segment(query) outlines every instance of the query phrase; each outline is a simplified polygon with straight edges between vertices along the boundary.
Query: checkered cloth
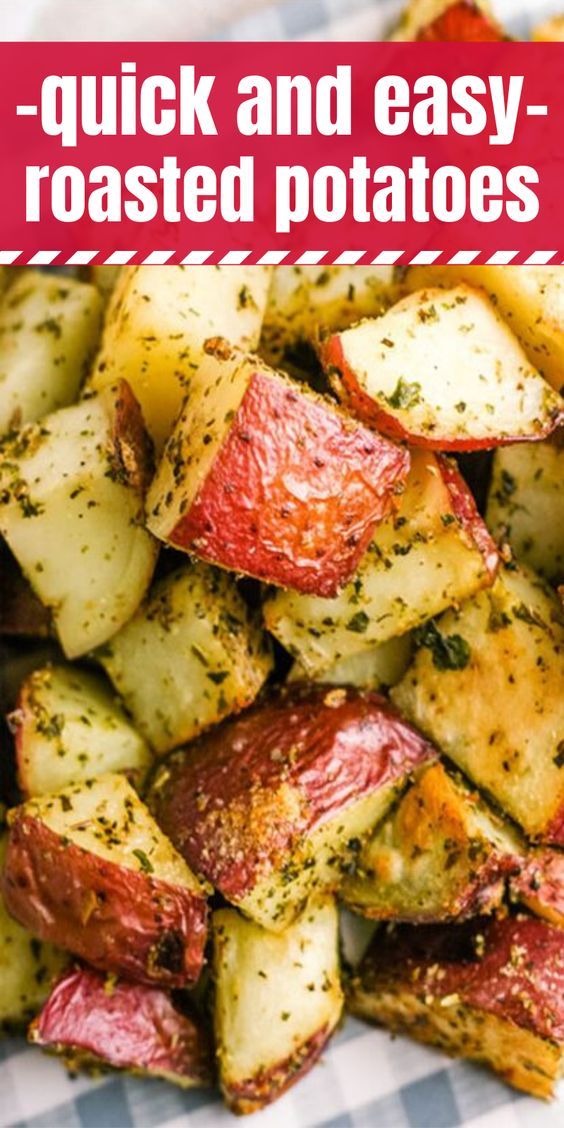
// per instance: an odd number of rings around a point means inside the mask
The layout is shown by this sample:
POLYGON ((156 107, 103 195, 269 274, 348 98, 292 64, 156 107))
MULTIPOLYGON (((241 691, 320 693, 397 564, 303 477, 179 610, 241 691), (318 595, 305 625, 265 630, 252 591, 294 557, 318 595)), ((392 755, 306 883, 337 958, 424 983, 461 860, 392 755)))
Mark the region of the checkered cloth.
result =
MULTIPOLYGON (((279 1102, 252 1118, 252 1128, 457 1128, 564 1128, 564 1095, 550 1107, 518 1094, 484 1070, 459 1062, 451 1062, 441 1054, 348 1019, 317 1067, 279 1102)), ((0 1040, 0 1128, 158 1128, 233 1128, 234 1120, 213 1092, 199 1090, 185 1093, 164 1082, 141 1080, 115 1074, 99 1081, 68 1077, 58 1061, 28 1048, 23 1040, 0 1040)), ((402 6, 402 0, 288 0, 275 6, 268 6, 230 25, 222 37, 233 40, 330 39, 378 39, 388 31, 402 6)), ((564 9, 564 0, 496 0, 496 12, 513 35, 525 37, 533 24, 564 9)), ((83 36, 88 35, 88 16, 85 10, 83 36)))

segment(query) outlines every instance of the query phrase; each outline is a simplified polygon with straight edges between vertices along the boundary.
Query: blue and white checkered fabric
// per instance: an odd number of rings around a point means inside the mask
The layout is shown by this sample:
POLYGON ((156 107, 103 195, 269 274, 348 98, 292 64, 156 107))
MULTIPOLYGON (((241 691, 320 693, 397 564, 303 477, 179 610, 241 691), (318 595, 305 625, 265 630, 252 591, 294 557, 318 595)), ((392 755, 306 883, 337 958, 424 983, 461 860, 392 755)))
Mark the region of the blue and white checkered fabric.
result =
MULTIPOLYGON (((457 1128, 564 1128, 564 1095, 550 1107, 516 1093, 486 1071, 460 1062, 450 1062, 444 1055, 402 1039, 392 1040, 387 1034, 349 1019, 316 1069, 275 1105, 252 1117, 252 1128, 457 1128)), ((23 1040, 0 1040, 0 1128, 192 1128, 227 1128, 235 1122, 214 1093, 199 1091, 185 1093, 164 1082, 141 1080, 115 1074, 96 1082, 83 1077, 70 1079, 57 1061, 27 1047, 23 1040)), ((377 39, 386 34, 403 5, 401 0, 289 0, 232 24, 226 39, 239 40, 328 39, 377 39)), ((533 24, 564 10, 564 0, 496 0, 494 7, 505 25, 514 35, 525 37, 533 24)))

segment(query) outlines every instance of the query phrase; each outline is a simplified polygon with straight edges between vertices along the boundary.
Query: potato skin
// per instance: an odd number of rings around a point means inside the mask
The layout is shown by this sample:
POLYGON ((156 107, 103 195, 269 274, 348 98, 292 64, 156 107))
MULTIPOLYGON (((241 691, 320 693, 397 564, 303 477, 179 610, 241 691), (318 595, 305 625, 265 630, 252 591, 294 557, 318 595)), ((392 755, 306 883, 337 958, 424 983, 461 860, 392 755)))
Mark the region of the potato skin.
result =
POLYGON ((513 900, 521 903, 536 915, 564 929, 564 853, 557 850, 533 850, 525 861, 520 873, 514 877, 510 883, 510 893, 513 900))
POLYGON ((521 844, 460 779, 451 777, 439 761, 421 771, 388 817, 361 851, 355 872, 345 878, 340 898, 355 912, 371 919, 419 923, 460 920, 490 913, 503 902, 507 877, 518 872, 520 863, 518 855, 521 844))
POLYGON ((434 286, 410 292, 379 318, 365 320, 322 341, 319 357, 338 398, 360 419, 394 439, 406 439, 416 446, 432 450, 473 451, 520 441, 538 441, 553 432, 564 417, 564 402, 532 363, 491 300, 483 292, 461 282, 448 290, 434 286))
POLYGON ((551 434, 564 418, 564 412, 554 409, 545 423, 536 430, 534 434, 522 435, 502 434, 494 439, 490 436, 483 437, 453 438, 444 435, 434 438, 406 428, 399 419, 379 405, 360 385, 354 372, 347 361, 340 336, 334 335, 322 343, 320 350, 321 361, 325 370, 338 372, 342 391, 340 398, 344 399, 354 415, 390 438, 397 441, 408 441, 429 450, 471 452, 517 442, 541 440, 551 434))
POLYGON ((323 596, 332 596, 352 576, 377 524, 392 510, 395 487, 405 478, 409 464, 408 454, 320 401, 294 388, 279 376, 255 370, 228 434, 190 508, 166 538, 174 546, 238 572, 244 572, 277 585, 323 596))
POLYGON ((564 1041, 564 951, 562 931, 530 916, 519 915, 475 920, 458 925, 397 928, 387 933, 382 941, 377 935, 350 985, 349 1008, 354 1014, 390 1027, 393 1031, 409 1033, 418 1040, 434 1044, 452 1054, 488 1063, 512 1085, 541 1097, 552 1096, 563 1063, 564 1041))
POLYGON ((362 798, 410 772, 435 754, 430 745, 396 713, 386 700, 377 694, 337 688, 297 686, 217 728, 185 750, 174 753, 165 763, 161 779, 157 773, 150 800, 156 820, 189 864, 208 878, 227 898, 237 900, 256 885, 260 876, 287 863, 296 844, 314 830, 362 798))
POLYGON ((427 42, 437 41, 452 42, 497 42, 507 39, 500 27, 486 17, 485 13, 471 0, 459 0, 450 6, 418 33, 417 40, 427 42))
POLYGON ((185 1088, 210 1084, 212 1079, 210 1048, 202 1026, 190 1015, 181 1011, 165 991, 125 980, 112 981, 103 974, 90 968, 74 966, 64 973, 54 986, 42 1010, 29 1029, 29 1041, 63 1056, 69 1068, 98 1065, 162 1077, 185 1088))
POLYGON ((463 602, 458 610, 448 611, 435 621, 440 638, 462 639, 466 645, 468 662, 445 669, 429 638, 417 649, 412 663, 402 681, 391 690, 392 699, 404 715, 440 747, 442 752, 520 826, 531 840, 560 846, 564 844, 564 775, 559 764, 564 728, 562 705, 562 679, 564 671, 564 629, 559 604, 550 591, 532 574, 513 565, 502 569, 493 587, 463 602), (473 705, 464 712, 461 703, 470 701, 473 705))
POLYGON ((269 1069, 262 1071, 247 1082, 239 1084, 232 1084, 228 1090, 224 1090, 224 1097, 231 1111, 239 1115, 251 1114, 278 1099, 308 1073, 316 1063, 327 1044, 332 1032, 331 1028, 327 1025, 312 1036, 291 1056, 269 1069))
POLYGON ((57 835, 39 819, 23 814, 21 807, 13 812, 2 881, 2 891, 8 910, 18 921, 43 940, 49 940, 102 969, 129 976, 144 983, 180 987, 197 980, 201 970, 206 937, 207 905, 205 899, 164 881, 106 860, 57 835))
POLYGON ((0 636, 28 638, 47 638, 50 633, 50 617, 49 610, 41 602, 24 576, 4 541, 0 545, 0 636))
POLYGON ((144 526, 144 485, 152 473, 151 445, 144 431, 141 409, 124 380, 96 395, 44 417, 40 423, 26 425, 18 434, 3 440, 0 455, 0 530, 41 601, 48 607, 66 657, 75 658, 106 642, 134 613, 149 586, 159 548, 144 526), (64 568, 60 562, 64 547, 64 568))

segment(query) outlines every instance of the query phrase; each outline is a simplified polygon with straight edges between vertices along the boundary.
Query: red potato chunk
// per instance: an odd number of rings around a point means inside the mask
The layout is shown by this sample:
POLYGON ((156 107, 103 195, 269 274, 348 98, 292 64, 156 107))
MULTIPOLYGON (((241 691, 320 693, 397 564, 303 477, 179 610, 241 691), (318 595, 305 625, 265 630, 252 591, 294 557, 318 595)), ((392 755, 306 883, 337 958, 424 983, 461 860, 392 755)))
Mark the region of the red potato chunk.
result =
POLYGON ((497 42, 507 39, 499 25, 488 17, 473 0, 460 0, 451 5, 420 31, 417 37, 419 41, 470 42, 497 42))
POLYGON ((320 346, 321 360, 340 400, 359 418, 393 438, 409 440, 413 445, 440 450, 481 450, 513 442, 539 440, 549 435, 564 418, 564 402, 531 364, 518 341, 485 293, 461 284, 451 289, 429 288, 409 294, 379 318, 369 319, 326 339, 320 346))
POLYGON ((528 916, 521 915, 487 919, 481 918, 460 925, 399 928, 376 936, 349 990, 349 1009, 357 1016, 389 1027, 394 1032, 409 1034, 417 1040, 435 1045, 448 1053, 487 1064, 518 1089, 545 1098, 553 1095, 564 1064, 564 941, 562 930, 528 916))
POLYGON ((29 1041, 62 1056, 68 1068, 107 1067, 165 1079, 184 1088, 210 1085, 212 1078, 211 1052, 201 1023, 192 1015, 181 1010, 166 992, 158 988, 112 978, 90 968, 75 966, 68 969, 54 986, 41 1012, 30 1026, 29 1041))
POLYGON ((125 777, 108 773, 95 780, 31 800, 9 813, 10 830, 2 880, 2 891, 9 913, 42 940, 48 940, 100 968, 144 982, 180 988, 197 980, 203 965, 207 915, 206 890, 162 834, 125 777))
POLYGON ((378 695, 347 689, 296 686, 216 729, 186 749, 173 753, 156 775, 149 800, 158 822, 195 871, 204 875, 230 901, 267 929, 281 930, 297 916, 313 889, 335 889, 362 839, 387 810, 412 771, 434 756, 434 749, 378 695))
POLYGON ((282 933, 275 934, 244 918, 234 909, 224 909, 215 913, 212 920, 214 981, 214 1023, 219 1079, 224 1098, 230 1109, 239 1114, 251 1113, 276 1100, 310 1070, 318 1059, 341 1018, 344 999, 340 981, 339 952, 339 916, 332 898, 310 901, 302 915, 282 933))
POLYGON ((300 387, 254 358, 208 356, 189 395, 187 405, 168 444, 148 500, 149 528, 164 542, 223 567, 285 587, 326 596, 335 595, 354 572, 376 526, 395 506, 395 496, 408 473, 409 454, 340 412, 330 401, 300 387))

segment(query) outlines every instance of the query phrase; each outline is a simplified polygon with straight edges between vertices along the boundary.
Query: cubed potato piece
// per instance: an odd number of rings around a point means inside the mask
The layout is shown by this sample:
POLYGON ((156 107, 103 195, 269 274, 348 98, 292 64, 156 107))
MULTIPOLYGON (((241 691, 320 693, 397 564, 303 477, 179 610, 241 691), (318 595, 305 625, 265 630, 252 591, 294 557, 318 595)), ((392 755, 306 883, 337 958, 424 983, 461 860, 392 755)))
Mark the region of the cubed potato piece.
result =
POLYGON ((564 431, 559 431, 553 439, 538 443, 506 447, 495 452, 492 477, 487 506, 486 521, 496 540, 508 539, 516 557, 548 580, 556 584, 564 582, 564 431))
POLYGON ((262 926, 279 932, 296 918, 313 889, 335 889, 362 840, 388 809, 410 773, 435 754, 431 746, 378 695, 347 689, 295 686, 206 735, 196 744, 172 754, 155 775, 149 799, 156 820, 196 872, 203 874, 226 898, 262 926))
POLYGON ((148 497, 148 526, 155 535, 169 544, 226 568, 283 586, 326 596, 335 594, 354 572, 375 527, 397 504, 396 494, 410 467, 408 453, 346 416, 335 405, 253 358, 231 351, 228 345, 206 358, 168 445, 148 497))
POLYGON ((561 266, 471 266, 410 267, 403 282, 410 290, 441 286, 449 288, 464 283, 471 287, 483 289, 520 342, 531 363, 558 393, 564 394, 564 274, 561 266))
POLYGON ((96 655, 123 699, 136 727, 159 754, 191 739, 228 715, 247 707, 257 696, 272 668, 272 657, 270 643, 259 622, 246 606, 232 577, 200 563, 187 564, 158 582, 130 622, 96 655))
POLYGON ((267 628, 302 665, 309 676, 316 677, 339 662, 403 634, 433 615, 494 581, 498 555, 470 494, 454 464, 429 452, 413 451, 411 469, 397 515, 380 524, 356 574, 335 599, 326 599, 289 592, 273 592, 263 605, 267 628))
POLYGON ((426 42, 440 41, 447 42, 496 42, 506 38, 501 27, 494 17, 490 4, 485 0, 417 0, 413 0, 399 31, 393 38, 401 40, 414 40, 426 42))
POLYGON ((523 864, 520 872, 510 881, 510 892, 513 900, 525 906, 533 913, 564 929, 564 853, 556 849, 539 849, 530 851, 523 864))
MULTIPOLYGON (((10 916, 0 895, 0 1031, 17 1031, 24 1028, 44 1002, 49 993, 51 981, 61 972, 67 960, 66 954, 55 948, 51 944, 41 943, 10 916)), ((6 851, 7 833, 0 830, 0 871, 3 865, 6 851)))
POLYGON ((269 266, 160 266, 123 268, 108 308, 101 348, 91 381, 95 390, 124 377, 130 384, 141 405, 148 428, 159 453, 170 434, 194 375, 203 358, 205 340, 221 336, 244 349, 254 350, 258 344, 271 274, 269 266))
POLYGON ((504 897, 506 876, 519 871, 521 846, 517 837, 486 805, 475 792, 471 792, 462 781, 449 775, 441 763, 436 763, 424 769, 362 851, 352 874, 345 881, 340 895, 348 908, 368 918, 416 923, 461 919, 489 912, 500 905, 504 897))
POLYGON ((68 969, 54 986, 41 1012, 32 1024, 29 1033, 29 1040, 49 1052, 61 1055, 69 1070, 110 1068, 127 1070, 136 1074, 164 1079, 183 1088, 211 1085, 212 1073, 210 1045, 201 1021, 190 1010, 183 1008, 162 989, 115 978, 90 968, 74 966, 68 969))
POLYGON ((417 41, 424 42, 498 42, 508 39, 498 22, 486 14, 485 5, 476 0, 459 0, 452 4, 431 23, 421 30, 417 41))
POLYGON ((95 287, 59 274, 30 270, 22 272, 0 299, 0 434, 6 434, 76 401, 98 342, 101 329, 102 301, 95 287))
POLYGON ((122 776, 110 773, 54 794, 31 799, 8 814, 10 830, 2 888, 8 911, 36 936, 61 946, 96 967, 144 982, 180 988, 196 980, 201 972, 206 934, 207 892, 158 827, 128 781, 122 776))
POLYGON ((523 916, 505 916, 446 926, 403 927, 376 936, 350 988, 348 1003, 353 1014, 442 1049, 451 1054, 489 1065, 511 1085, 544 1099, 553 1095, 564 1065, 564 953, 562 932, 543 921, 523 916))
POLYGON ((564 417, 564 402, 531 364, 505 321, 483 292, 461 284, 451 289, 431 288, 409 294, 380 318, 370 319, 327 338, 320 346, 322 362, 339 397, 357 416, 392 437, 408 439, 412 443, 434 449, 475 450, 517 441, 540 439, 550 434, 564 417))
POLYGON ((0 530, 40 599, 49 609, 66 657, 76 657, 108 640, 131 616, 141 601, 150 582, 156 558, 157 544, 144 527, 144 494, 151 471, 151 452, 139 407, 128 385, 123 381, 98 395, 46 417, 41 423, 30 424, 15 436, 6 438, 0 446, 0 530))
POLYGON ((344 328, 363 317, 379 315, 389 307, 398 288, 392 285, 393 267, 361 266, 280 266, 274 268, 262 329, 259 350, 262 357, 270 364, 286 368, 288 361, 295 365, 302 350, 312 348, 322 329, 334 330, 344 328))
POLYGON ((453 760, 483 790, 533 838, 564 845, 564 715, 562 693, 564 674, 564 628, 558 602, 533 574, 505 568, 490 592, 481 593, 422 629, 413 663, 404 678, 391 692, 396 705, 453 760))
POLYGON ((308 680, 319 681, 327 685, 343 686, 347 685, 362 689, 380 690, 389 688, 399 682, 409 666, 412 652, 411 633, 387 641, 372 649, 359 652, 343 659, 310 680, 304 667, 298 662, 294 663, 287 679, 289 683, 308 680))
POLYGON ((532 38, 535 41, 541 41, 564 42, 564 16, 556 16, 536 26, 533 31, 532 38))
POLYGON ((57 665, 38 668, 28 676, 21 687, 16 708, 8 718, 15 737, 18 785, 25 797, 57 792, 74 783, 94 778, 106 772, 125 772, 133 783, 141 784, 152 759, 148 746, 132 725, 111 689, 102 677, 72 666, 57 665))
POLYGON ((24 576, 17 562, 5 542, 0 540, 0 635, 5 637, 40 639, 48 637, 50 633, 50 615, 48 610, 41 602, 24 576))
POLYGON ((274 1101, 310 1070, 323 1050, 341 1017, 343 1000, 339 971, 338 936, 338 915, 333 900, 311 901, 297 920, 281 934, 276 935, 245 919, 234 909, 222 909, 213 915, 215 1001, 214 1021, 220 1082, 226 1103, 236 1114, 251 1113, 274 1101))
POLYGON ((101 296, 104 307, 108 304, 118 282, 121 272, 124 268, 120 266, 104 265, 94 266, 87 268, 87 278, 97 289, 101 296))

